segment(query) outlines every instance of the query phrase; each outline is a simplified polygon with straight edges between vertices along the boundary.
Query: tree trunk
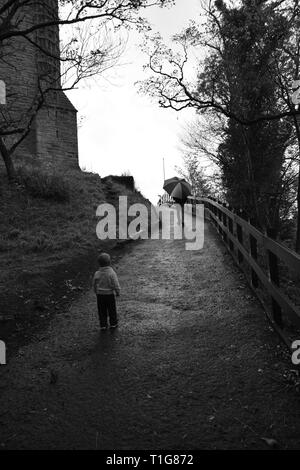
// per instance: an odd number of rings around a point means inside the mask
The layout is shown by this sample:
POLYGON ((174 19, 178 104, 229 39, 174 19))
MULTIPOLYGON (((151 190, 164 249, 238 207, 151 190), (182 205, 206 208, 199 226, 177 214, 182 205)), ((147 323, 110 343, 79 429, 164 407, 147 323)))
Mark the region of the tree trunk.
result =
POLYGON ((247 165, 248 177, 249 181, 252 187, 251 196, 251 201, 249 201, 251 205, 251 213, 250 217, 255 221, 254 225, 258 228, 262 228, 263 224, 261 220, 257 194, 252 161, 248 135, 247 131, 245 130, 245 126, 241 126, 244 141, 246 148, 247 165))
POLYGON ((0 151, 3 158, 5 164, 8 177, 9 181, 14 181, 16 178, 16 174, 13 162, 10 154, 7 149, 2 137, 0 137, 0 151))
POLYGON ((300 254, 300 161, 299 163, 298 181, 297 198, 297 222, 296 239, 296 243, 295 248, 296 252, 300 254))
MULTIPOLYGON (((296 232, 296 236, 295 251, 300 254, 300 158, 299 160, 298 180, 297 197, 297 213, 296 228, 297 226, 296 232)), ((294 121, 296 132, 298 142, 299 154, 300 152, 300 135, 299 122, 296 116, 294 116, 294 121)))

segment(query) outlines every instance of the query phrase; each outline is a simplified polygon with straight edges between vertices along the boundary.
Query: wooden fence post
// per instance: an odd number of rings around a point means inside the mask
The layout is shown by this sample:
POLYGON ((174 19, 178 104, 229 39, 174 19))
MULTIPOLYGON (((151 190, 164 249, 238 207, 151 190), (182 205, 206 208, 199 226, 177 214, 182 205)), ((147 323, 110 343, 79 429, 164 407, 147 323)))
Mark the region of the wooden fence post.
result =
MULTIPOLYGON (((251 233, 250 235, 250 253, 252 258, 257 262, 257 240, 251 233)), ((258 286, 258 278, 256 273, 252 267, 251 269, 251 283, 254 288, 257 288, 258 286)))
MULTIPOLYGON (((217 218, 218 216, 218 209, 215 205, 214 207, 214 213, 217 218)), ((218 228, 218 223, 214 218, 214 223, 216 228, 218 228)))
MULTIPOLYGON (((218 217, 219 221, 222 221, 222 213, 221 209, 218 208, 217 210, 218 212, 218 217)), ((221 236, 223 237, 223 231, 220 225, 218 226, 218 230, 221 236)), ((218 201, 218 204, 221 205, 221 201, 218 201)))
MULTIPOLYGON (((237 231, 237 237, 240 244, 243 245, 243 231, 241 226, 237 221, 236 225, 237 231)), ((240 265, 242 263, 244 258, 243 255, 239 249, 238 252, 238 261, 240 265)))
MULTIPOLYGON (((276 287, 280 286, 279 270, 278 263, 278 259, 276 255, 271 251, 267 249, 268 257, 269 277, 271 281, 276 287)), ((282 316, 282 311, 280 306, 275 299, 271 296, 273 316, 275 323, 281 328, 283 327, 282 316)), ((270 238, 274 238, 274 234, 272 230, 267 230, 267 234, 270 238)))
MULTIPOLYGON (((222 221, 225 227, 227 227, 227 217, 226 213, 222 211, 222 221)), ((225 229, 223 232, 223 239, 226 244, 228 244, 228 240, 227 235, 225 229)), ((222 203, 223 207, 226 207, 226 203, 222 203)))
MULTIPOLYGON (((228 225, 229 231, 233 236, 233 221, 231 217, 228 217, 228 225)), ((231 239, 229 239, 229 247, 231 251, 234 251, 234 245, 231 239)), ((232 209, 230 206, 229 209, 230 210, 232 211, 232 209)))

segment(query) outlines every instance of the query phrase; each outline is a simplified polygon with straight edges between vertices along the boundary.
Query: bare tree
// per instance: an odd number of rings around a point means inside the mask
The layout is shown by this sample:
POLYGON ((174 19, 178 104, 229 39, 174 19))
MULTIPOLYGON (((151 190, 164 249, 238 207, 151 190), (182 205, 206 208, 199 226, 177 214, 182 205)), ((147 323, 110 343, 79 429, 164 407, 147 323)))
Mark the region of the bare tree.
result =
POLYGON ((37 114, 54 92, 71 90, 81 81, 99 75, 116 64, 125 47, 125 41, 119 33, 121 28, 135 27, 140 29, 147 28, 146 22, 140 15, 141 10, 153 6, 161 6, 172 4, 172 0, 60 0, 60 12, 56 11, 57 1, 53 0, 46 2, 38 0, 0 0, 0 70, 10 69, 10 73, 21 74, 15 65, 20 49, 33 48, 39 56, 41 68, 37 77, 33 77, 33 82, 27 86, 36 91, 27 97, 21 114, 17 104, 21 96, 7 94, 7 106, 0 106, 0 152, 4 161, 9 178, 13 180, 15 176, 14 162, 12 157, 16 149, 27 137, 37 114), (63 40, 60 49, 48 44, 44 38, 46 33, 49 37, 60 28, 63 40))
MULTIPOLYGON (((248 126, 263 122, 283 119, 300 115, 300 110, 286 106, 283 101, 275 112, 264 112, 259 115, 252 116, 236 102, 231 99, 234 94, 234 88, 237 84, 235 76, 229 68, 223 71, 224 76, 214 75, 214 71, 207 66, 207 56, 213 58, 218 62, 224 55, 224 49, 226 45, 226 40, 221 29, 220 19, 217 12, 216 4, 226 4, 222 0, 218 1, 211 0, 202 3, 203 14, 198 23, 192 22, 190 26, 181 33, 174 36, 172 48, 168 47, 159 34, 149 35, 144 44, 144 50, 149 58, 147 67, 152 75, 139 84, 142 92, 159 99, 159 105, 163 108, 170 108, 176 111, 180 111, 186 108, 193 108, 202 113, 211 110, 225 118, 231 118, 241 125, 248 126), (201 49, 202 60, 199 58, 198 75, 192 83, 187 77, 186 70, 191 46, 201 49)), ((282 26, 283 32, 288 27, 287 37, 291 40, 290 30, 299 28, 299 15, 298 0, 279 0, 271 3, 266 8, 266 13, 268 8, 270 12, 279 8, 284 4, 289 3, 284 10, 286 21, 282 26)), ((279 51, 274 42, 274 58, 279 51)), ((283 44, 280 36, 277 42, 283 44)), ((257 77, 258 82, 261 77, 257 77)))

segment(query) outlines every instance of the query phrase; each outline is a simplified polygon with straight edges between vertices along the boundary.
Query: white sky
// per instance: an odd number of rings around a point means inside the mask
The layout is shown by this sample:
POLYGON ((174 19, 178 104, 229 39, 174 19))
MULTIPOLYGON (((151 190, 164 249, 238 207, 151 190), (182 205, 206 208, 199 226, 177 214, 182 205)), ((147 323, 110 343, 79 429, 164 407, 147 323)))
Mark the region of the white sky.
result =
MULTIPOLYGON (((99 173, 103 177, 109 174, 119 174, 128 171, 134 176, 138 189, 155 204, 158 200, 157 195, 162 193, 163 177, 163 157, 165 158, 166 178, 176 175, 174 165, 181 166, 180 137, 185 123, 193 119, 195 113, 191 110, 185 110, 179 113, 159 108, 157 102, 139 94, 135 82, 146 77, 142 67, 147 61, 147 57, 140 52, 139 44, 141 39, 136 32, 130 32, 127 49, 120 59, 120 65, 105 75, 68 94, 71 100, 79 112, 79 118, 83 115, 83 122, 79 129, 79 162, 82 169, 99 173)), ((154 29, 166 37, 170 36, 182 30, 188 23, 190 19, 196 19, 199 11, 199 0, 176 0, 176 5, 172 8, 155 8, 148 10, 147 17, 154 29)))

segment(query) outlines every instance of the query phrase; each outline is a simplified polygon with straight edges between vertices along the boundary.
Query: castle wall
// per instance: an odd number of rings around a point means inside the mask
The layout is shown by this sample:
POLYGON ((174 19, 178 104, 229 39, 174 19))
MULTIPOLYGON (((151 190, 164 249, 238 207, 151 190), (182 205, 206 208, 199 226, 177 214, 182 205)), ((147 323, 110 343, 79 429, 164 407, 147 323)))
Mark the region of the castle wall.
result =
POLYGON ((39 111, 36 122, 37 150, 38 159, 44 167, 58 167, 61 169, 74 168, 78 168, 78 154, 77 131, 77 121, 76 112, 71 109, 62 108, 54 107, 45 107, 39 111))
MULTIPOLYGON (((31 37, 44 49, 54 57, 50 57, 22 38, 13 38, 0 48, 0 54, 5 53, 5 63, 1 60, 0 79, 5 81, 7 92, 7 105, 1 105, 1 110, 4 114, 7 122, 13 122, 16 128, 24 125, 32 114, 30 109, 38 96, 38 86, 60 88, 59 35, 58 26, 52 26, 34 33, 31 37)), ((15 161, 19 159, 36 165, 66 168, 73 168, 78 167, 77 118, 76 110, 62 91, 47 93, 46 100, 42 107, 38 112, 32 124, 30 133, 16 150, 13 157, 15 161)), ((22 28, 30 26, 36 21, 41 22, 58 16, 58 5, 57 0, 48 0, 41 6, 41 2, 31 2, 29 7, 23 7, 22 14, 18 15, 22 22, 22 28)), ((4 139, 8 144, 12 144, 16 141, 16 137, 8 137, 4 139)), ((3 128, 3 121, 0 117, 0 124, 3 128)), ((5 1, 0 0, 0 7, 5 1)))
MULTIPOLYGON (((60 69, 60 63, 59 59, 60 55, 59 32, 59 25, 53 25, 36 31, 36 38, 40 48, 36 50, 36 64, 37 72, 41 80, 41 84, 46 88, 51 87, 59 88, 61 86, 60 69)), ((42 4, 38 1, 37 4, 34 19, 35 23, 46 23, 47 21, 58 20, 58 4, 57 0, 48 0, 42 4)), ((50 98, 51 101, 52 94, 50 98)))
MULTIPOLYGON (((20 38, 16 38, 12 41, 6 41, 1 48, 0 56, 5 62, 1 62, 0 75, 0 79, 4 81, 6 85, 6 105, 1 106, 1 111, 3 114, 1 121, 2 127, 5 122, 12 123, 14 128, 18 128, 24 125, 28 117, 28 109, 30 109, 36 94, 37 82, 37 75, 34 73, 36 61, 36 50, 34 46, 24 39, 20 38)), ((32 158, 36 151, 35 140, 33 136, 34 130, 26 141, 24 141, 16 154, 21 154, 26 158, 32 158)), ((24 8, 24 16, 21 23, 26 27, 31 25, 31 18, 29 8, 24 8)), ((8 137, 4 140, 12 145, 17 139, 17 137, 8 137)), ((0 0, 0 7, 4 2, 4 0, 0 0)))

